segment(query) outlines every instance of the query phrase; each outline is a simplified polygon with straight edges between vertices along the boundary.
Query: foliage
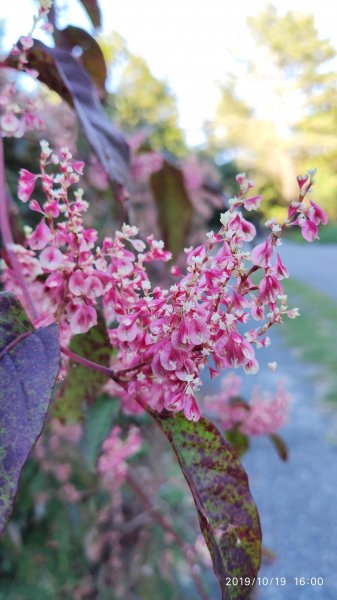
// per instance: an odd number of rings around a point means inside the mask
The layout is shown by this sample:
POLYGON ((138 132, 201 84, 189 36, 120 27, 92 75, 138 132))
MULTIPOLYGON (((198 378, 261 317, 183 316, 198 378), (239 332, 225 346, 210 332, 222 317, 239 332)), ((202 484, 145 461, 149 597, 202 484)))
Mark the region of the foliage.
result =
POLYGON ((191 423, 187 424, 181 415, 160 417, 154 415, 155 420, 159 420, 160 426, 169 439, 176 454, 185 477, 192 492, 198 513, 200 526, 209 549, 224 600, 249 597, 252 585, 228 586, 225 579, 236 576, 252 580, 260 565, 260 546, 258 541, 261 535, 259 520, 254 501, 250 494, 246 475, 231 445, 224 440, 211 422, 203 417, 197 424, 191 423), (239 515, 237 511, 238 502, 242 507, 239 515))
POLYGON ((172 254, 176 257, 183 248, 187 232, 190 226, 192 214, 192 207, 184 183, 183 173, 173 165, 166 161, 164 161, 161 169, 153 174, 151 180, 151 185, 154 197, 158 207, 160 227, 163 235, 163 240, 166 247, 170 248, 172 254), (179 227, 176 227, 177 218, 179 221, 179 227))
MULTIPOLYGON (((80 418, 83 412, 83 405, 91 405, 96 400, 97 396, 104 385, 108 380, 108 376, 100 372, 93 370, 89 370, 84 366, 76 364, 76 362, 71 361, 69 367, 69 373, 58 392, 58 397, 55 401, 53 407, 53 414, 65 422, 77 422, 80 418)), ((98 321, 96 326, 92 327, 87 334, 78 334, 73 337, 70 344, 70 350, 78 355, 102 365, 109 367, 111 352, 109 348, 109 336, 103 316, 98 313, 98 321)))

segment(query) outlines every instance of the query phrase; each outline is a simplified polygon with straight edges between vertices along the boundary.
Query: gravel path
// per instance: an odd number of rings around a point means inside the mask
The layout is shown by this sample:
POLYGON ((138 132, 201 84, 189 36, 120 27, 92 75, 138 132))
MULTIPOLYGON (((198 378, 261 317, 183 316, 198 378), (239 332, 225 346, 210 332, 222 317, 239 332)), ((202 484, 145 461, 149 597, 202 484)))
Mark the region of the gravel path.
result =
POLYGON ((337 297, 337 278, 336 274, 337 256, 337 244, 321 245, 316 243, 310 244, 298 244, 284 241, 280 247, 280 253, 290 272, 290 276, 312 286, 336 299, 337 297))
MULTIPOLYGON (((257 596, 259 600, 337 600, 337 447, 329 439, 329 434, 337 422, 336 412, 323 407, 319 400, 321 393, 314 367, 299 362, 290 349, 286 347, 281 336, 274 331, 271 336, 274 343, 265 351, 266 361, 277 360, 279 367, 274 375, 263 369, 256 378, 262 389, 269 389, 276 374, 286 378, 288 388, 295 400, 289 423, 282 432, 290 451, 289 463, 281 463, 271 450, 267 439, 258 439, 243 461, 248 472, 252 491, 260 511, 265 547, 277 553, 276 561, 263 565, 259 577, 266 577, 265 584, 274 576, 274 582, 269 586, 259 585, 257 596), (288 583, 283 587, 276 585, 276 577, 285 577, 288 583), (305 577, 305 586, 296 585, 295 578, 305 577), (323 578, 323 587, 314 583, 319 577, 323 578)), ((286 242, 280 247, 280 252, 293 277, 329 295, 335 300, 337 296, 337 279, 335 275, 337 260, 337 245, 302 245, 286 242)))
MULTIPOLYGON (((257 598, 263 600, 337 600, 337 446, 329 442, 328 433, 337 416, 317 404, 320 390, 315 386, 312 369, 306 365, 300 364, 280 338, 273 335, 273 344, 265 351, 265 361, 277 360, 279 366, 276 373, 272 374, 264 369, 254 380, 264 389, 274 389, 279 376, 287 379, 287 388, 294 398, 290 422, 282 431, 290 452, 289 462, 283 464, 274 451, 268 439, 256 439, 243 461, 249 476, 251 488, 259 509, 262 523, 264 546, 277 554, 275 561, 261 568, 260 577, 275 578, 270 586, 259 585, 257 598), (324 586, 314 585, 315 580, 302 587, 295 585, 295 577, 315 578, 323 577, 324 586), (287 585, 282 587, 276 585, 276 577, 286 577, 287 585)), ((246 385, 252 384, 246 378, 246 385)))

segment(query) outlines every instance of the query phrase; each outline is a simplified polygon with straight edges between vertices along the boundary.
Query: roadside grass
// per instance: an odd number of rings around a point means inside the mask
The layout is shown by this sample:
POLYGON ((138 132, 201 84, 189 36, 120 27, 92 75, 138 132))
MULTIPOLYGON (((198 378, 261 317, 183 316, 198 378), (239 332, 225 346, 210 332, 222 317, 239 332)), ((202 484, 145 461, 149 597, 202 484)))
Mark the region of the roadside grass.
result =
POLYGON ((337 405, 337 302, 312 288, 295 280, 284 281, 284 289, 288 297, 288 304, 290 308, 298 306, 301 316, 294 320, 284 319, 284 325, 281 329, 289 344, 299 352, 300 358, 319 367, 324 385, 324 399, 333 402, 337 405))

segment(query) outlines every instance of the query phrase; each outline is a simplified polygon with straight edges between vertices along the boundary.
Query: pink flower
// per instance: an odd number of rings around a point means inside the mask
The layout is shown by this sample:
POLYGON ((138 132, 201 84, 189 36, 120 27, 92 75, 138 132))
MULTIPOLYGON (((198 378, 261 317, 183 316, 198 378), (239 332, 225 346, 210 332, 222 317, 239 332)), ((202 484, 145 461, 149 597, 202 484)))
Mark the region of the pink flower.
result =
POLYGON ((15 116, 14 112, 9 111, 4 115, 1 117, 0 122, 1 127, 2 131, 6 134, 13 135, 20 129, 20 123, 19 119, 15 116))
POLYGON ((251 260, 254 265, 259 266, 263 268, 266 268, 270 266, 271 259, 273 254, 273 248, 272 241, 269 235, 267 239, 264 243, 258 245, 252 250, 251 255, 251 260))
POLYGON ((75 296, 81 296, 86 294, 86 288, 87 290, 86 281, 86 277, 83 271, 79 269, 76 269, 72 274, 69 279, 69 289, 71 293, 75 296))
POLYGON ((136 454, 141 448, 141 436, 138 427, 130 427, 128 434, 125 440, 121 440, 121 427, 115 426, 102 445, 102 449, 101 454, 98 460, 97 467, 98 472, 101 476, 105 485, 108 489, 114 489, 119 487, 124 483, 128 469, 127 459, 136 454))
POLYGON ((256 195, 245 200, 244 203, 244 208, 248 211, 257 210, 259 207, 262 201, 262 197, 260 195, 256 195))
POLYGON ((323 209, 311 200, 310 201, 310 207, 300 210, 300 214, 295 222, 301 227, 302 233, 303 238, 307 241, 311 242, 318 238, 318 225, 321 223, 326 225, 328 221, 327 216, 323 209))
POLYGON ((276 263, 274 267, 275 274, 277 275, 279 279, 288 278, 289 274, 288 270, 285 266, 279 254, 277 254, 276 263))
POLYGON ((198 314, 188 320, 188 336, 189 340, 192 344, 197 346, 206 343, 210 338, 210 333, 209 328, 205 319, 205 315, 198 314))
POLYGON ((174 349, 171 343, 166 343, 160 352, 160 362, 163 368, 167 371, 175 371, 178 369, 182 368, 183 362, 182 354, 178 351, 174 349))
POLYGON ((46 224, 44 218, 37 226, 36 228, 29 238, 29 246, 34 250, 40 250, 46 247, 46 246, 52 239, 52 234, 49 228, 46 224))
POLYGON ((86 288, 85 295, 92 300, 101 296, 103 292, 103 286, 99 278, 95 276, 91 275, 89 275, 86 280, 86 288))
POLYGON ((256 230, 254 225, 242 217, 242 215, 238 212, 234 213, 234 217, 230 217, 229 226, 231 231, 235 232, 235 240, 238 241, 240 240, 248 242, 252 241, 256 234, 256 230))
POLYGON ((259 389, 254 389, 249 403, 240 398, 241 378, 231 374, 223 378, 221 392, 215 396, 207 396, 205 399, 205 406, 208 414, 215 416, 219 421, 223 430, 229 430, 237 426, 243 434, 253 436, 268 435, 275 432, 284 425, 287 420, 291 398, 282 385, 279 385, 274 396, 261 393, 259 389))
POLYGON ((239 333, 235 332, 236 333, 230 333, 227 338, 224 339, 220 337, 216 344, 216 352, 220 358, 225 357, 228 366, 235 367, 246 364, 249 361, 254 360, 255 356, 254 350, 251 344, 248 343, 239 333))
POLYGON ((46 286, 49 288, 58 288, 62 286, 63 286, 64 280, 62 273, 55 271, 49 275, 46 280, 46 286))
POLYGON ((268 303, 275 303, 278 295, 282 294, 283 290, 281 285, 276 277, 268 274, 261 280, 259 287, 259 299, 263 304, 268 303))
POLYGON ((313 220, 317 225, 321 223, 325 225, 328 221, 327 215, 321 207, 311 200, 310 201, 310 206, 309 210, 311 215, 312 222, 313 220))
POLYGON ((34 45, 34 41, 32 37, 30 36, 21 36, 20 38, 20 42, 23 48, 26 50, 30 49, 34 45))
POLYGON ((44 215, 45 214, 43 210, 41 208, 38 202, 36 202, 38 201, 33 199, 29 204, 29 208, 34 211, 44 215))
POLYGON ((274 433, 287 422, 290 402, 290 397, 280 385, 274 398, 262 394, 256 389, 253 393, 252 400, 250 404, 250 409, 247 413, 246 418, 242 425, 239 427, 243 434, 255 436, 258 435, 266 435, 274 433))
POLYGON ((74 312, 70 318, 69 322, 73 334, 86 333, 89 329, 97 324, 97 314, 95 309, 93 306, 84 304, 78 304, 76 307, 74 312))
POLYGON ((306 174, 303 176, 299 175, 298 177, 297 175, 297 180, 299 188, 301 191, 304 186, 309 180, 309 176, 310 175, 306 174))
POLYGON ((133 342, 136 338, 138 333, 138 329, 134 319, 129 317, 125 317, 119 325, 116 331, 116 335, 119 340, 123 342, 133 342))
POLYGON ((54 29, 54 26, 50 23, 44 23, 41 27, 42 30, 47 32, 48 33, 53 33, 54 29))
POLYGON ((18 183, 18 195, 19 199, 23 202, 27 202, 29 199, 34 189, 36 181, 38 176, 33 174, 25 169, 20 169, 20 175, 18 183))
POLYGON ((306 220, 301 228, 303 237, 306 241, 311 242, 318 238, 318 227, 315 222, 312 221, 308 219, 304 219, 306 220))
POLYGON ((86 164, 82 161, 77 160, 72 162, 72 167, 79 175, 83 175, 83 170, 85 165, 86 164))
POLYGON ((56 200, 49 201, 45 203, 43 208, 44 208, 45 213, 50 217, 57 218, 60 214, 59 202, 58 199, 54 199, 56 200))
POLYGON ((197 421, 199 420, 201 415, 200 410, 193 396, 192 395, 188 395, 185 400, 184 407, 184 413, 186 417, 189 421, 197 421))
POLYGON ((52 246, 46 248, 41 252, 40 257, 40 263, 43 269, 47 271, 54 271, 58 269, 63 265, 64 261, 64 255, 58 249, 52 246))

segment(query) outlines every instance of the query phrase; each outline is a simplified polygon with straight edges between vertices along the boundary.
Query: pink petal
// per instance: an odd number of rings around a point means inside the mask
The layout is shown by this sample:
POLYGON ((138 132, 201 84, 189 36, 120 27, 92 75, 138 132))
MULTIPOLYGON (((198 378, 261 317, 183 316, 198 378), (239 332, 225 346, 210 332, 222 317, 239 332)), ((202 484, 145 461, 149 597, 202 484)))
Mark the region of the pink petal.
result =
POLYGON ((309 242, 311 242, 318 238, 318 228, 316 224, 308 219, 307 218, 302 228, 302 235, 305 240, 309 242))
POLYGON ((75 296, 80 296, 85 295, 86 291, 86 277, 83 272, 82 270, 78 269, 74 271, 70 277, 69 282, 69 289, 71 293, 75 296))
POLYGON ((43 268, 48 271, 53 271, 59 269, 63 265, 64 261, 64 255, 58 249, 53 246, 45 248, 40 255, 40 263, 43 268))
POLYGON ((29 245, 31 249, 36 250, 41 250, 46 247, 46 246, 52 239, 52 234, 49 228, 46 224, 44 218, 37 226, 31 235, 29 239, 29 245))
POLYGON ((73 333, 74 334, 86 333, 89 329, 97 324, 97 315, 96 311, 93 306, 82 304, 77 307, 70 319, 70 326, 73 333))

